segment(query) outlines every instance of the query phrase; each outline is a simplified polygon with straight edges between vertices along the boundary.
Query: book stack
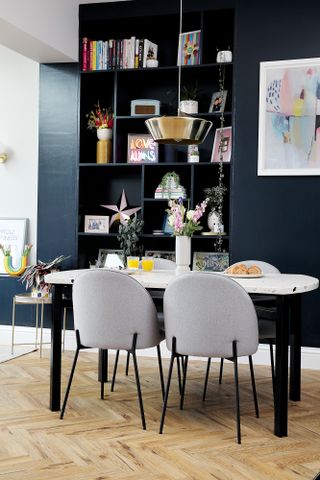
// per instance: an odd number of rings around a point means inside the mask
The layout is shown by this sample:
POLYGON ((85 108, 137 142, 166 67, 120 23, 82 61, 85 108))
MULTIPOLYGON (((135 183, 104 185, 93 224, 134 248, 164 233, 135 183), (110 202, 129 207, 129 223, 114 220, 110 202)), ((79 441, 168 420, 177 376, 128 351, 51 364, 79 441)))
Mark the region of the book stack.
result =
POLYGON ((83 71, 107 70, 116 69, 141 68, 146 68, 147 58, 157 59, 158 45, 147 39, 138 39, 133 35, 131 38, 127 39, 91 40, 86 37, 82 38, 82 57, 81 59, 83 71))

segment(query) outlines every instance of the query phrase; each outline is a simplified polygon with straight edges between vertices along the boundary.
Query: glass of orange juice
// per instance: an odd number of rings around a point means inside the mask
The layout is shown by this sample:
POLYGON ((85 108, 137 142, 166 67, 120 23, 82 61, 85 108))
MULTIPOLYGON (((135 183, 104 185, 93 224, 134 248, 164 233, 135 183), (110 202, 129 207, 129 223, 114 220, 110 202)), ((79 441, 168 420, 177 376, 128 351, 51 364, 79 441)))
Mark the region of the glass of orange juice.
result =
POLYGON ((131 270, 138 270, 139 268, 139 257, 137 256, 128 256, 127 259, 127 268, 131 270))
POLYGON ((153 257, 142 257, 142 267, 143 271, 149 272, 153 270, 154 268, 154 261, 153 257))

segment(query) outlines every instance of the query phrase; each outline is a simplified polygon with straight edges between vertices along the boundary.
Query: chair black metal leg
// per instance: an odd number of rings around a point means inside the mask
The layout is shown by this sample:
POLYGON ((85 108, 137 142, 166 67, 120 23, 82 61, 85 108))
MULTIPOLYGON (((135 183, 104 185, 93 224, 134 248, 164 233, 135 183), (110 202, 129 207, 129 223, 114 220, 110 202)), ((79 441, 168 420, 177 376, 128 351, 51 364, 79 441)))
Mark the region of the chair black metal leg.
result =
POLYGON ((210 370, 211 363, 211 359, 209 356, 208 358, 206 372, 204 387, 203 391, 203 395, 202 400, 205 401, 207 390, 209 374, 210 370))
POLYGON ((125 371, 125 375, 128 376, 129 371, 130 357, 130 352, 127 352, 126 367, 125 371))
POLYGON ((119 350, 117 350, 115 360, 113 372, 111 387, 111 392, 115 391, 114 390, 114 388, 116 377, 117 370, 119 355, 119 350))
POLYGON ((233 352, 234 374, 235 387, 236 399, 236 409, 237 431, 237 440, 238 444, 241 444, 241 439, 240 418, 240 397, 239 390, 238 369, 237 347, 236 341, 233 341, 233 352))
POLYGON ((108 350, 100 350, 99 353, 99 358, 100 378, 100 397, 102 401, 104 398, 104 383, 107 376, 106 370, 108 370, 108 360, 106 361, 104 360, 108 359, 108 350), (103 361, 100 360, 102 359, 103 361))
POLYGON ((164 400, 165 393, 165 389, 163 373, 162 361, 161 354, 160 345, 157 345, 157 353, 159 370, 160 382, 161 387, 162 399, 164 400))
POLYGON ((187 373, 188 361, 188 356, 185 356, 183 364, 183 377, 182 390, 180 400, 180 410, 183 410, 184 398, 186 382, 187 373))
POLYGON ((257 396, 255 380, 253 364, 252 357, 250 354, 249 357, 250 373, 251 377, 252 387, 254 402, 256 417, 259 418, 259 409, 257 396))
POLYGON ((77 362, 80 349, 81 348, 77 347, 70 375, 66 391, 63 403, 62 409, 60 415, 60 419, 63 419, 66 406, 70 390, 77 362))
POLYGON ((143 405, 141 389, 139 376, 138 365, 137 361, 135 348, 136 342, 137 334, 134 334, 133 347, 131 352, 132 354, 134 366, 136 381, 137 390, 139 403, 140 411, 141 416, 142 426, 145 431, 146 428, 146 424, 143 405))
POLYGON ((181 369, 180 362, 180 358, 178 355, 177 360, 177 367, 178 381, 179 393, 181 396, 182 392, 182 384, 181 369))
POLYGON ((219 378, 219 384, 223 383, 222 382, 223 368, 224 363, 224 359, 222 357, 221 359, 220 365, 219 378))
MULTIPOLYGON (((166 412, 167 405, 169 393, 170 385, 172 374, 173 367, 175 356, 175 347, 172 351, 169 367, 167 382, 167 384, 164 401, 163 406, 161 419, 160 424, 159 433, 161 434, 163 433, 163 429, 166 412)), ((173 339, 173 344, 175 344, 174 340, 176 339, 173 339)))
POLYGON ((274 357, 272 340, 271 339, 269 344, 270 352, 271 369, 272 379, 273 397, 274 400, 275 398, 275 372, 274 357))

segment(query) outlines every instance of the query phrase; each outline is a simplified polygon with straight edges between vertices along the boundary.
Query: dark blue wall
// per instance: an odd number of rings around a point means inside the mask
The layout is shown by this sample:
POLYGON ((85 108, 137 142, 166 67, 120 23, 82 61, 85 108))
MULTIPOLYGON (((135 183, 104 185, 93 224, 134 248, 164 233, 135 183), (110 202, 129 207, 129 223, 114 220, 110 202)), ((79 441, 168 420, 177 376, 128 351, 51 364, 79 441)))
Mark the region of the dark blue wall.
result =
MULTIPOLYGON (((318 277, 320 273, 320 258, 319 254, 320 226, 318 208, 320 201, 320 180, 318 176, 306 177, 258 177, 257 172, 259 69, 259 62, 287 59, 316 57, 320 56, 318 29, 320 13, 320 3, 312 0, 306 0, 301 4, 286 0, 281 2, 273 0, 266 2, 244 1, 238 0, 236 24, 234 79, 234 95, 235 117, 233 165, 234 173, 232 195, 233 214, 231 236, 232 240, 231 249, 233 261, 249 258, 261 259, 275 264, 281 271, 291 273, 303 273, 318 277)), ((320 291, 303 295, 303 344, 311 346, 320 346, 320 326, 319 321, 320 291)))
MULTIPOLYGON (((312 0, 306 0, 300 6, 289 0, 263 2, 237 0, 227 2, 227 7, 236 6, 235 25, 234 71, 234 137, 231 236, 230 248, 233 261, 248 258, 254 258, 272 262, 284 272, 300 272, 318 277, 320 270, 319 244, 320 236, 320 225, 317 207, 320 201, 319 177, 257 177, 258 94, 259 86, 259 61, 266 61, 320 56, 320 44, 318 38, 318 24, 320 16, 320 4, 312 0)), ((75 261, 77 220, 76 180, 78 155, 77 142, 78 71, 77 65, 45 65, 41 67, 39 213, 39 257, 45 260, 62 253, 72 255, 70 266, 75 261)), ((303 295, 303 344, 311 346, 320 346, 320 327, 318 316, 320 301, 320 291, 303 295)), ((226 3, 218 0, 198 1, 210 8, 226 8, 226 3)), ((136 0, 133 4, 144 8, 149 2, 136 0)))

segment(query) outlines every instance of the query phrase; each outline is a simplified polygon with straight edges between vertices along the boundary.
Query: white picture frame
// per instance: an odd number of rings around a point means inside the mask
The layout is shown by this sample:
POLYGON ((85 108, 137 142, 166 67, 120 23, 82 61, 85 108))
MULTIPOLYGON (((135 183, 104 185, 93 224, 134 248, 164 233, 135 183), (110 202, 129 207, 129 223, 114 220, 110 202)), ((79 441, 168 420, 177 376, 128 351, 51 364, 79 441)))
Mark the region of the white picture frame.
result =
MULTIPOLYGON (((12 259, 12 264, 15 269, 19 266, 21 257, 26 243, 27 243, 28 218, 10 218, 0 217, 0 244, 5 247, 10 247, 10 252, 12 259)), ((4 265, 4 256, 1 250, 0 252, 0 274, 7 274, 4 265)))
POLYGON ((213 146, 211 156, 211 162, 216 163, 220 163, 221 160, 223 164, 224 163, 230 163, 231 159, 232 149, 232 126, 226 126, 228 127, 218 128, 215 130, 215 134, 213 146))
POLYGON ((108 234, 109 232, 109 216, 86 215, 85 215, 84 229, 85 233, 89 233, 108 234))
POLYGON ((318 85, 320 81, 320 58, 285 60, 260 63, 259 121, 258 142, 258 155, 257 176, 269 176, 320 175, 320 103, 318 91, 318 85))

